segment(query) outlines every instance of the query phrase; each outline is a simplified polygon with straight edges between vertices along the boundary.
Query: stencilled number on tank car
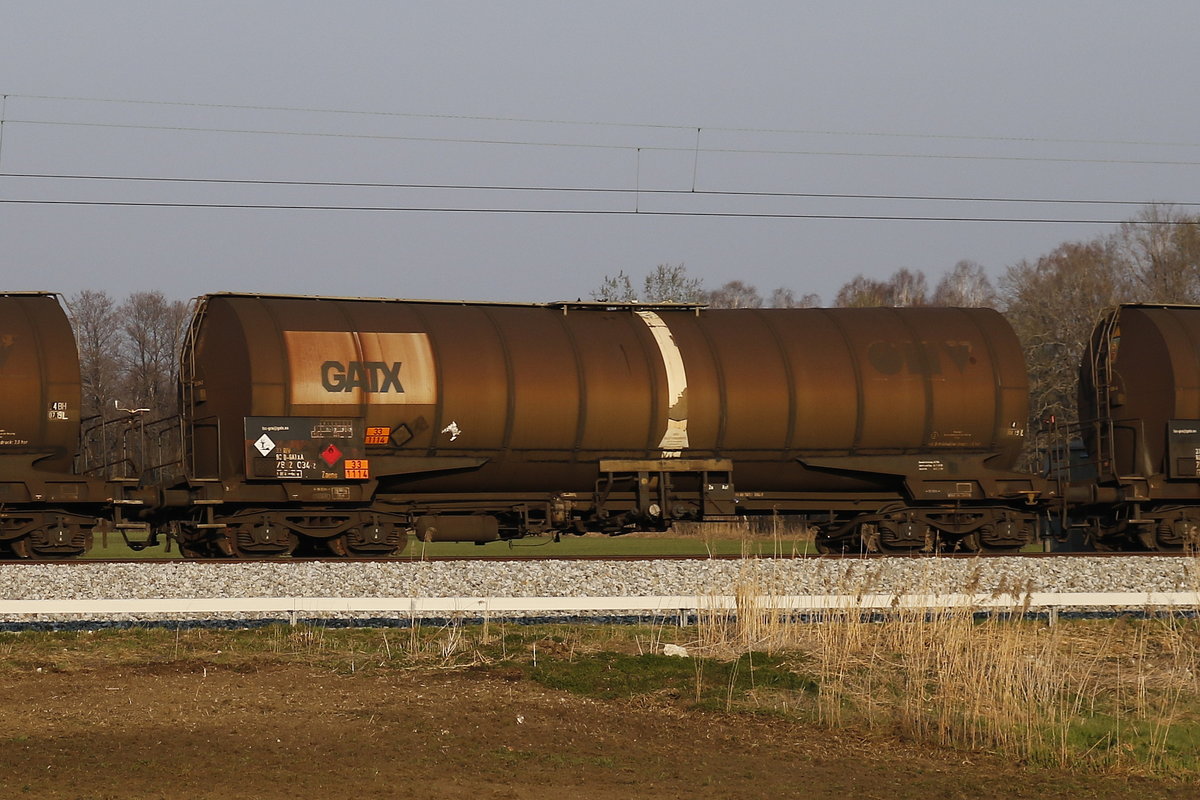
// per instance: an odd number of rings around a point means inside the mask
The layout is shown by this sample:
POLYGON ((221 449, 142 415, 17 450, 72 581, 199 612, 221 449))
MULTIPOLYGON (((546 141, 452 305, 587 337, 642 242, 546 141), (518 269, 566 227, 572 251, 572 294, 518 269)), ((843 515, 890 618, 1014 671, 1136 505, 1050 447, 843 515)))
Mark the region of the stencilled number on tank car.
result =
POLYGON ((892 375, 902 373, 937 375, 948 369, 953 368, 960 372, 965 371, 969 365, 974 364, 973 343, 969 341, 910 341, 900 342, 879 340, 870 344, 867 349, 868 360, 881 374, 892 375))
POLYGON ((55 421, 65 421, 70 419, 68 411, 68 404, 65 402, 58 401, 49 403, 48 419, 55 421))

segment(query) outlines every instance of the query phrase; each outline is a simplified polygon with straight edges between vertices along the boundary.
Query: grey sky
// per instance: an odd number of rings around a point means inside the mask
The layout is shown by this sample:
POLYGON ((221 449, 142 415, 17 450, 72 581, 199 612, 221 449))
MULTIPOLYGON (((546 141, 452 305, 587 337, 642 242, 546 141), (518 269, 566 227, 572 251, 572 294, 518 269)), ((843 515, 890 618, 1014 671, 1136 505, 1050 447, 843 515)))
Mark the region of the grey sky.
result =
POLYGON ((166 207, 0 203, 1 289, 160 289, 177 299, 216 290, 536 301, 583 297, 607 274, 645 272, 658 263, 683 263, 711 289, 736 277, 768 293, 779 285, 831 299, 839 285, 858 272, 881 278, 901 267, 920 268, 934 279, 961 259, 979 261, 996 278, 1009 264, 1112 229, 1101 225, 815 219, 800 215, 1126 219, 1145 201, 1193 203, 1200 156, 1200 107, 1194 102, 1200 5, 1190 2, 550 2, 0 2, 0 93, 6 94, 0 149, 0 199, 178 204, 166 207), (29 174, 536 188, 542 191, 74 180, 20 177, 29 174), (713 191, 1122 201, 1133 205, 1078 205, 734 196, 713 191), (202 208, 197 204, 676 212, 684 215, 467 213, 382 210, 202 208), (625 191, 550 193, 547 187, 625 191))

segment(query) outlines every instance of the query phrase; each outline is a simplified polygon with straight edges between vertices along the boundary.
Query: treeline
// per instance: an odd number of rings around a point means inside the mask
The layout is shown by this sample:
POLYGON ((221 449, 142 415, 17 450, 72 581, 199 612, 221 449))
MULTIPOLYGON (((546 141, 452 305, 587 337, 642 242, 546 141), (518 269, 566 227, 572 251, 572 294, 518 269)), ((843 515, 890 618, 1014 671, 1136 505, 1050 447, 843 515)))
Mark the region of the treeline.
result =
MULTIPOLYGON (((598 302, 629 303, 694 303, 716 308, 809 308, 822 306, 820 294, 799 294, 787 287, 776 288, 764 297, 756 287, 734 279, 711 291, 704 289, 702 279, 689 276, 685 264, 659 264, 639 282, 636 290, 634 278, 622 271, 614 277, 606 276, 600 286, 590 292, 591 298, 598 302)), ((840 288, 833 303, 835 307, 917 306, 921 305, 998 307, 998 296, 983 267, 971 261, 961 261, 938 281, 931 293, 926 275, 921 270, 899 269, 888 280, 874 280, 859 274, 840 288)))
POLYGON ((784 308, 815 307, 820 305, 820 297, 816 294, 797 295, 791 290, 783 287, 773 290, 765 301, 755 287, 738 280, 730 281, 714 291, 705 291, 702 280, 689 276, 685 264, 659 264, 638 283, 636 289, 634 279, 622 270, 614 277, 606 276, 600 286, 590 292, 591 298, 598 302, 627 303, 697 303, 719 308, 748 308, 769 307, 784 308))
POLYGON ((1170 207, 1152 205, 1114 232, 1083 241, 1065 243, 1035 261, 1022 261, 1008 268, 999 281, 1002 307, 1023 342, 1032 385, 1032 416, 1034 420, 1056 419, 1075 422, 1074 408, 1078 382, 1078 368, 1091 331, 1104 309, 1123 302, 1200 304, 1200 217, 1182 214, 1170 207))

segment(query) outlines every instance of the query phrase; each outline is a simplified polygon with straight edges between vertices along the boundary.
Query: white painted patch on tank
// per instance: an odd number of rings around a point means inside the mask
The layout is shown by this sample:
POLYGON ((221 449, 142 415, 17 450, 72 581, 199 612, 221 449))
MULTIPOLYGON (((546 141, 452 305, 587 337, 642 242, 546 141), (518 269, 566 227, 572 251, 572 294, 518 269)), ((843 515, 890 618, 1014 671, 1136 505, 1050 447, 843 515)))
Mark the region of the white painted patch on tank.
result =
POLYGON ((648 327, 660 351, 667 376, 668 388, 668 416, 666 429, 659 446, 664 450, 663 456, 678 455, 678 451, 689 447, 687 424, 687 376, 681 353, 667 324, 656 313, 648 311, 637 311, 638 315, 648 327))

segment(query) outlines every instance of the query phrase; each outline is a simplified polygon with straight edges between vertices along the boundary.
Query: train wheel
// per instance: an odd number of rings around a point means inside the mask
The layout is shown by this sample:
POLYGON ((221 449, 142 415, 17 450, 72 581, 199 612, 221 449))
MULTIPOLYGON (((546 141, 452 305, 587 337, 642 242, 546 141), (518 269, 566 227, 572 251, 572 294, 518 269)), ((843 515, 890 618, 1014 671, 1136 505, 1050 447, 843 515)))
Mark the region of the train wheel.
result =
POLYGON ((814 539, 814 547, 819 554, 843 554, 851 551, 851 544, 856 551, 862 548, 861 541, 857 534, 852 537, 847 536, 845 526, 834 523, 820 525, 814 525, 815 530, 814 539))
POLYGON ((1200 544, 1200 523, 1195 519, 1186 515, 1182 515, 1174 519, 1164 519, 1157 525, 1153 544, 1155 549, 1162 552, 1195 552, 1200 544))
POLYGON ((904 520, 885 520, 874 526, 863 525, 863 536, 868 552, 877 552, 892 555, 926 554, 940 552, 943 546, 937 531, 925 524, 904 520), (873 534, 868 533, 870 526, 877 531, 873 534))
POLYGON ((33 553, 29 545, 29 537, 25 536, 18 539, 7 541, 7 546, 12 555, 16 558, 25 559, 29 559, 33 557, 33 553))
POLYGON ((82 555, 91 547, 93 539, 92 527, 97 520, 81 515, 56 511, 17 511, 7 513, 0 523, 0 558, 35 559, 70 558, 82 555))
POLYGON ((401 542, 396 536, 390 544, 385 542, 375 543, 363 539, 357 531, 351 531, 344 534, 319 541, 328 553, 341 558, 363 557, 367 558, 388 556, 398 552, 403 549, 407 541, 401 542))
POLYGON ((897 529, 893 526, 886 524, 880 524, 875 533, 863 533, 864 552, 875 552, 886 555, 908 555, 927 551, 924 538, 918 542, 911 539, 904 539, 897 535, 897 529))
POLYGON ((982 551, 981 536, 981 532, 977 530, 962 536, 957 543, 956 549, 965 552, 972 552, 976 553, 982 551))
POLYGON ((191 543, 187 543, 179 542, 179 552, 184 559, 194 559, 206 557, 207 554, 195 546, 191 543))
POLYGON ((1020 552, 1023 548, 1024 544, 996 543, 995 538, 996 526, 989 524, 981 525, 977 530, 963 536, 956 542, 954 550, 959 552, 982 553, 980 552, 995 553, 1020 552))
POLYGON ((401 552, 407 544, 407 532, 394 522, 374 519, 350 529, 345 535, 345 545, 351 555, 368 557, 392 555, 401 552))
POLYGON ((244 557, 273 557, 290 556, 296 549, 300 539, 286 527, 268 516, 264 517, 252 523, 244 523, 233 529, 238 554, 244 557))
POLYGON ((211 539, 195 536, 187 537, 181 536, 176 539, 181 555, 186 559, 223 558, 225 554, 216 547, 211 539))
POLYGON ((236 557, 237 553, 230 544, 229 538, 222 534, 213 538, 192 540, 186 543, 180 542, 180 550, 185 558, 210 558, 215 559, 236 557))
POLYGON ((382 557, 401 552, 407 544, 407 530, 395 521, 372 513, 364 513, 349 518, 341 525, 343 532, 333 536, 305 536, 303 544, 322 554, 330 554, 337 557, 382 557))
POLYGON ((18 558, 29 559, 43 559, 70 558, 84 554, 91 547, 92 541, 91 531, 73 523, 60 522, 33 530, 28 535, 13 541, 10 545, 13 552, 18 558))

